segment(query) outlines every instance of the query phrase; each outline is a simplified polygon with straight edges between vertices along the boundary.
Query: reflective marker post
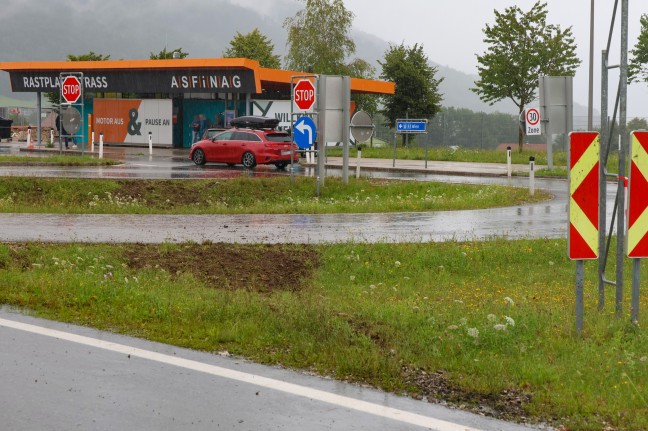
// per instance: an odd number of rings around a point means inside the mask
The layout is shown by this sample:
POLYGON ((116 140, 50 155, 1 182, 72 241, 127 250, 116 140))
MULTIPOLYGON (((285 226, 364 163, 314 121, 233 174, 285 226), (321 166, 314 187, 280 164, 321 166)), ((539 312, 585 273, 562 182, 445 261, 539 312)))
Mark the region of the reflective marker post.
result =
POLYGON ((599 135, 595 132, 571 132, 569 136, 568 163, 569 215, 568 244, 568 257, 576 262, 576 284, 575 293, 576 331, 580 337, 582 333, 584 316, 584 261, 598 259, 599 207, 600 203, 599 198, 600 190, 598 176, 591 173, 598 174, 599 162, 599 135))
POLYGON ((103 141, 104 137, 103 132, 100 132, 99 149, 99 157, 100 159, 103 158, 103 141))
POLYGON ((512 174, 511 156, 512 156, 511 152, 511 148, 509 145, 507 148, 507 176, 510 178, 512 174))
POLYGON ((529 192, 531 196, 533 196, 535 192, 534 179, 534 160, 535 160, 534 156, 530 156, 529 159, 530 166, 529 179, 529 192))

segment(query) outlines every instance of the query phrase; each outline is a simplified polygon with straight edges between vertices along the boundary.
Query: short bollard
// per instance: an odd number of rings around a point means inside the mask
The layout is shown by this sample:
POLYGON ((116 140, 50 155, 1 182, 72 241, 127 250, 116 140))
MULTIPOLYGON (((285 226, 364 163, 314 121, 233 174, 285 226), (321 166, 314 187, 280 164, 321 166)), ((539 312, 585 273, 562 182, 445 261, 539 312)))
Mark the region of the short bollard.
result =
POLYGON ((31 127, 28 127, 27 132, 27 147, 29 148, 33 148, 33 146, 31 134, 31 127))
POLYGON ((99 146, 99 157, 100 159, 103 158, 103 141, 104 137, 103 132, 100 133, 99 146))
POLYGON ((91 146, 90 151, 91 153, 94 152, 95 133, 94 130, 93 132, 92 130, 91 137, 91 146))
POLYGON ((50 144, 53 148, 54 144, 54 130, 52 130, 54 129, 50 130, 50 144))
POLYGON ((148 132, 148 138, 149 152, 149 156, 152 156, 153 151, 152 148, 152 132, 148 132))
POLYGON ((509 145, 507 148, 507 176, 510 177, 511 177, 512 173, 511 156, 512 156, 511 152, 511 148, 509 145))
POLYGON ((532 155, 529 158, 530 167, 529 178, 529 192, 531 196, 533 196, 535 192, 534 179, 534 167, 535 159, 532 155))

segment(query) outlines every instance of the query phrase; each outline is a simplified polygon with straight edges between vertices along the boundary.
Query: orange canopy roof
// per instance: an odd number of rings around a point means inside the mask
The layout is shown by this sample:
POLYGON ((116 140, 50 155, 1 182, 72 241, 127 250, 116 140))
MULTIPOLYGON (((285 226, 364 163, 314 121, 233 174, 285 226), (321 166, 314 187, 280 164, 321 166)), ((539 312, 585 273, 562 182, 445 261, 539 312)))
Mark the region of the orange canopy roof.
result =
MULTIPOLYGON (((261 94, 262 88, 289 89, 293 76, 304 76, 304 72, 298 72, 275 69, 262 68, 256 60, 237 58, 220 58, 186 59, 148 60, 115 60, 93 61, 39 61, 17 62, 0 62, 0 69, 9 72, 68 72, 72 70, 82 72, 107 70, 114 71, 145 70, 168 70, 199 69, 212 70, 247 69, 254 72, 256 92, 261 94)), ((365 79, 351 78, 351 92, 356 93, 383 94, 394 94, 395 84, 391 82, 365 79)))

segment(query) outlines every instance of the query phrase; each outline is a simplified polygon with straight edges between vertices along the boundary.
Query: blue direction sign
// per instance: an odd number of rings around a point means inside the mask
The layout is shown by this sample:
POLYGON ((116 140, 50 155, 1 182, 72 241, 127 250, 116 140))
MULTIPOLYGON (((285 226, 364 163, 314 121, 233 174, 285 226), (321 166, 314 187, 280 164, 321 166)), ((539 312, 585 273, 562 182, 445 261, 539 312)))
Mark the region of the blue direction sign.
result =
POLYGON ((295 123, 293 134, 293 138, 299 149, 308 149, 314 144, 316 137, 316 126, 313 120, 309 117, 299 117, 295 123))
POLYGON ((398 133, 426 133, 427 124, 427 120, 397 120, 396 124, 396 128, 398 133))

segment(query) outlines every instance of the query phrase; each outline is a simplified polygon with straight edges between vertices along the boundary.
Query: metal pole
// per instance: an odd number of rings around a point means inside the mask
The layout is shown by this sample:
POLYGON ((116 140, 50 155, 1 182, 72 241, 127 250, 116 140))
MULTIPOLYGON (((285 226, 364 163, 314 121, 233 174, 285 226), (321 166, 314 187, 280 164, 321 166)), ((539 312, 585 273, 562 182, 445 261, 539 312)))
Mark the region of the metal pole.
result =
POLYGON ((593 85, 594 51, 594 6, 595 8, 594 0, 591 0, 590 27, 590 42, 589 65, 589 82, 588 105, 588 131, 593 131, 593 85))
POLYGON ((325 168, 326 146, 327 140, 325 124, 326 124, 326 76, 320 76, 317 80, 317 91, 318 119, 318 126, 319 134, 317 152, 318 159, 317 168, 317 173, 319 180, 319 186, 325 186, 325 168))
POLYGON ((396 138, 397 134, 395 133, 394 132, 393 145, 393 167, 395 167, 396 153, 396 138))
POLYGON ((37 92, 37 144, 40 149, 41 145, 42 127, 41 116, 42 107, 41 98, 41 92, 37 92))
POLYGON ((619 130, 621 142, 619 152, 619 175, 618 188, 619 198, 617 233, 617 263, 616 272, 617 276, 616 283, 616 313, 617 317, 621 317, 622 313, 623 289, 623 269, 625 246, 625 202, 624 179, 626 171, 627 136, 626 129, 627 105, 627 76, 628 54, 628 0, 622 0, 621 27, 621 51, 620 74, 620 107, 619 130))
POLYGON ((350 76, 343 76, 341 87, 343 105, 342 116, 342 133, 341 135, 343 143, 343 181, 346 186, 349 181, 349 151, 350 129, 349 121, 350 117, 350 76))
MULTIPOLYGON (((550 108, 548 105, 545 110, 545 115, 547 118, 545 124, 546 141, 547 149, 547 155, 548 169, 553 169, 553 144, 551 130, 551 124, 549 118, 549 114, 550 108)), ((549 99, 547 93, 548 84, 545 76, 541 78, 545 81, 544 83, 543 90, 545 94, 544 98, 546 104, 549 99)))
POLYGON ((584 260, 577 260, 576 263, 576 330, 579 336, 582 334, 583 327, 584 309, 584 260))
POLYGON ((640 259, 632 259, 632 292, 631 315, 631 321, 634 325, 638 323, 639 313, 640 277, 640 259))
POLYGON ((360 164, 361 156, 362 152, 360 148, 358 148, 357 153, 356 172, 356 179, 359 179, 360 177, 360 164))
POLYGON ((603 50, 602 53, 601 87, 601 122, 600 143, 599 166, 599 247, 598 270, 598 287, 599 293, 598 310, 603 311, 605 303, 605 270, 607 255, 605 252, 606 240, 606 207, 607 203, 606 186, 606 167, 605 165, 608 152, 607 146, 608 144, 608 124, 607 120, 608 112, 608 82, 607 51, 603 50))

